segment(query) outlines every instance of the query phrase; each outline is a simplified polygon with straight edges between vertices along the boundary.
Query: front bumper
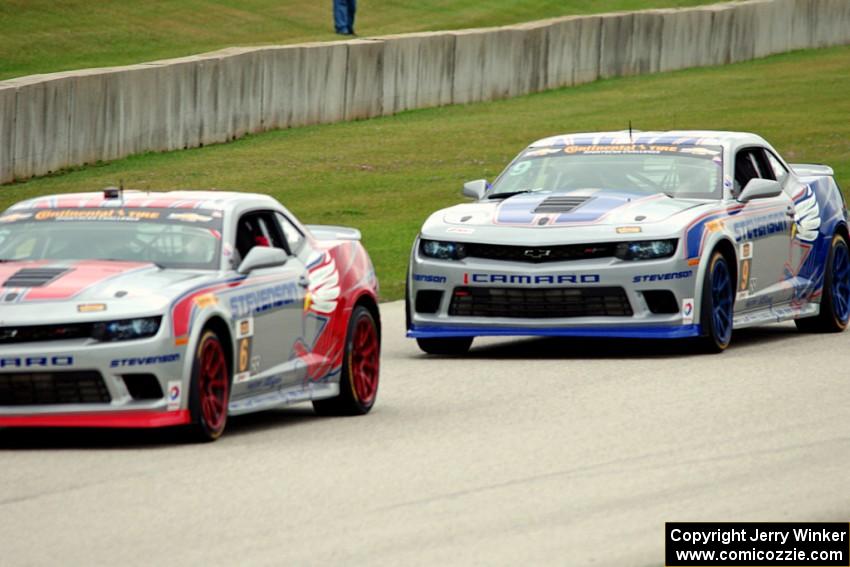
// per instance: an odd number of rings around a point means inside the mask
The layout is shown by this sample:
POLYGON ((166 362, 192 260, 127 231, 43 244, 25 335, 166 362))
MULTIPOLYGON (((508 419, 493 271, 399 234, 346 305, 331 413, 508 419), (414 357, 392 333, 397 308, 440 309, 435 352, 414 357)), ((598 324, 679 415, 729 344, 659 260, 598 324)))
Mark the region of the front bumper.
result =
POLYGON ((89 339, 8 344, 0 346, 0 427, 164 427, 189 423, 188 398, 189 380, 185 358, 186 346, 176 346, 173 338, 162 329, 156 338, 102 343, 89 339))
POLYGON ((466 257, 462 260, 439 260, 423 257, 415 245, 408 276, 408 338, 439 338, 489 336, 537 336, 659 338, 675 339, 699 336, 702 332, 695 303, 698 266, 693 266, 677 252, 673 257, 659 260, 623 261, 613 258, 605 258, 545 263, 505 262, 466 257), (609 290, 627 299, 628 308, 625 314, 616 310, 598 314, 591 309, 575 308, 577 315, 552 317, 537 312, 534 317, 526 317, 513 306, 510 316, 496 315, 479 316, 461 315, 459 293, 473 292, 475 296, 482 288, 498 288, 496 292, 513 296, 541 296, 540 290, 559 290, 582 298, 588 290, 609 290), (663 293, 668 307, 664 312, 658 312, 658 292, 663 293), (513 290, 534 290, 514 293, 513 290))

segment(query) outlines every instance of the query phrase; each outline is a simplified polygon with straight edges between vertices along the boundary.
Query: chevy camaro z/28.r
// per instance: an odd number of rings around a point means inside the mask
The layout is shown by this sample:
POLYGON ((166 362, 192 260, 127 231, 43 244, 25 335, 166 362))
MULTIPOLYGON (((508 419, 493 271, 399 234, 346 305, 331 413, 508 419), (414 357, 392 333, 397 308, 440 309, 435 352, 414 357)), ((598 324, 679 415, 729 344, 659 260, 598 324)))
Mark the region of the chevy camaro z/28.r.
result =
POLYGON ((729 132, 676 131, 672 132, 620 132, 561 135, 537 141, 522 152, 490 186, 484 179, 467 183, 463 192, 477 201, 438 211, 425 222, 412 250, 407 285, 407 331, 426 353, 463 354, 476 336, 521 335, 644 338, 696 338, 709 351, 723 350, 730 343, 733 329, 792 319, 802 331, 843 331, 850 316, 850 264, 846 204, 829 167, 817 165, 788 165, 768 142, 753 134, 729 132))
POLYGON ((277 201, 267 196, 233 192, 181 192, 149 193, 111 189, 104 192, 38 198, 15 204, 0 217, 0 426, 159 427, 186 424, 200 439, 215 439, 223 432, 228 415, 251 412, 309 400, 320 414, 366 414, 375 402, 379 375, 380 326, 375 272, 356 230, 336 227, 305 227, 277 201))

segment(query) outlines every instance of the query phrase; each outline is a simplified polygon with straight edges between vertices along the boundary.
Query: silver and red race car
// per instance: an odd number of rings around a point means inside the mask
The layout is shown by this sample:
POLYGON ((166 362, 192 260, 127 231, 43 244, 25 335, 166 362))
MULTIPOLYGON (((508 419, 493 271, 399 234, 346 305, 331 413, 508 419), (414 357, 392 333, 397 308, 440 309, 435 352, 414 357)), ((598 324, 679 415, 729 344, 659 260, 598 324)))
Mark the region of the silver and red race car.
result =
POLYGON ((412 249, 407 285, 408 332, 428 354, 465 353, 475 336, 517 335, 641 338, 695 338, 712 352, 727 348, 734 329, 793 319, 802 330, 842 331, 850 319, 850 260, 847 206, 828 166, 787 163, 771 145, 757 135, 737 132, 675 131, 568 134, 539 140, 525 149, 490 186, 484 179, 465 184, 464 193, 476 201, 437 211, 425 223, 412 249))
POLYGON ((380 326, 375 271, 355 229, 303 225, 282 205, 269 196, 232 192, 179 192, 151 193, 110 189, 103 192, 37 198, 14 205, 0 216, 0 426, 156 427, 186 425, 201 439, 213 440, 222 434, 229 416, 310 400, 320 414, 366 414, 375 402, 379 376, 380 326))

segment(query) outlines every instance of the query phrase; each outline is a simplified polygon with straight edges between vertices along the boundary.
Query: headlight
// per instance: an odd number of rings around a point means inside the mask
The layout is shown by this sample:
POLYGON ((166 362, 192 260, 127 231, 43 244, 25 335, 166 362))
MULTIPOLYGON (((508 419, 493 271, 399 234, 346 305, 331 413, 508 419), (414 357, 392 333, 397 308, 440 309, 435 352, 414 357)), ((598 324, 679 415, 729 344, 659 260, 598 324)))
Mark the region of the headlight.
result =
POLYGON ((677 243, 676 239, 627 242, 617 244, 615 256, 622 260, 641 260, 665 258, 672 256, 676 252, 677 243))
POLYGON ((466 257, 466 250, 464 244, 460 243, 428 240, 422 239, 420 242, 420 253, 427 257, 446 260, 459 260, 466 257))
POLYGON ((93 326, 92 336, 97 340, 107 342, 128 340, 145 338, 153 336, 158 332, 162 317, 153 317, 130 319, 96 323, 93 326))

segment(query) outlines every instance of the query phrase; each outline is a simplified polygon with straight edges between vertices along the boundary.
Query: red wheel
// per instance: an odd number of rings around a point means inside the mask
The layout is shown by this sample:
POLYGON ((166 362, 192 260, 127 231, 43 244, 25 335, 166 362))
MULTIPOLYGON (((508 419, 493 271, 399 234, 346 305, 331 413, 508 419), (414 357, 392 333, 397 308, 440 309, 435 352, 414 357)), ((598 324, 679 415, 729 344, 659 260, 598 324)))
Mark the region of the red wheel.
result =
POLYGON ((202 440, 215 440, 223 433, 227 419, 230 385, 230 373, 226 356, 220 341, 214 331, 206 331, 199 342, 193 367, 190 405, 195 431, 202 440))
POLYGON ((355 397, 363 404, 372 405, 377 392, 379 371, 379 341, 376 327, 370 317, 362 317, 357 320, 354 331, 353 342, 354 347, 349 358, 349 372, 355 397))
POLYGON ((362 415, 368 413, 375 403, 379 382, 380 339, 377 325, 370 311, 361 305, 353 310, 347 331, 343 364, 340 380, 340 392, 336 397, 313 401, 314 410, 321 415, 362 415))

